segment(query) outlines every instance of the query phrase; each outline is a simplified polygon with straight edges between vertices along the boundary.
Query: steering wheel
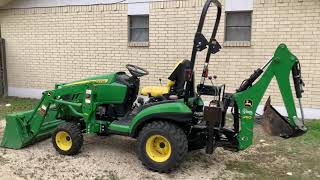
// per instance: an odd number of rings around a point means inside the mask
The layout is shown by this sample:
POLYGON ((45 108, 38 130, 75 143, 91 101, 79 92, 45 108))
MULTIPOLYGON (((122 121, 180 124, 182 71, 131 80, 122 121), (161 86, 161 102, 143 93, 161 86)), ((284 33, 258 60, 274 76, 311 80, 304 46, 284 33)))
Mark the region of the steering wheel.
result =
POLYGON ((127 64, 126 67, 131 74, 132 76, 137 77, 141 77, 149 74, 150 73, 146 70, 142 68, 135 65, 129 64, 127 64))

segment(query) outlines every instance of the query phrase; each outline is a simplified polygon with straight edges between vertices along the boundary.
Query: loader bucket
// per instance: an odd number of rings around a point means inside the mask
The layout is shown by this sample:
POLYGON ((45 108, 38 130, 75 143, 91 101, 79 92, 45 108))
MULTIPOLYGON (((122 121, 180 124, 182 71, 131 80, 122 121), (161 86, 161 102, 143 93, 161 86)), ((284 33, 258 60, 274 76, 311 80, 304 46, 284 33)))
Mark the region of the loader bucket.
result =
POLYGON ((304 133, 304 131, 290 124, 288 119, 280 114, 271 104, 271 98, 269 97, 265 105, 264 109, 264 113, 261 120, 261 125, 265 132, 272 136, 279 136, 284 138, 288 138, 296 136, 298 136, 304 133))
POLYGON ((54 114, 52 113, 48 113, 38 132, 35 133, 31 131, 32 124, 30 124, 30 118, 32 115, 34 111, 27 111, 25 112, 21 112, 13 114, 6 116, 6 124, 3 136, 1 143, 1 147, 4 147, 14 149, 20 149, 28 145, 32 144, 50 137, 53 131, 57 126, 63 122, 64 121, 52 119, 54 114))

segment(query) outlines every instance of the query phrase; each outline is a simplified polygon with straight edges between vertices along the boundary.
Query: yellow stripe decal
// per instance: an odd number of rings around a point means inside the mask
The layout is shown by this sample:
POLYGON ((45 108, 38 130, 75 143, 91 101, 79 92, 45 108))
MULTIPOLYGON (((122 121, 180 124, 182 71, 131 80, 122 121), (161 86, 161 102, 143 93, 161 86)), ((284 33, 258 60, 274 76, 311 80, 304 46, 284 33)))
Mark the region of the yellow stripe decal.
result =
POLYGON ((91 83, 104 84, 108 82, 108 79, 99 79, 95 80, 88 80, 76 82, 64 85, 65 86, 69 86, 78 85, 87 84, 91 83))

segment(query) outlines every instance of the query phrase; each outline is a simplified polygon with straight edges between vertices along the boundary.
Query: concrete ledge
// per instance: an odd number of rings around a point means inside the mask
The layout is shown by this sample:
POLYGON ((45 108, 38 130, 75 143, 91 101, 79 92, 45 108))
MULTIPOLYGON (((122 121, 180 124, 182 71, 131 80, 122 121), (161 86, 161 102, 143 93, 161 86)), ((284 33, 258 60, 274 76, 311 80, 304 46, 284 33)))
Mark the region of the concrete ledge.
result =
POLYGON ((45 90, 39 89, 23 88, 9 87, 8 88, 8 95, 11 96, 21 97, 28 98, 33 98, 40 99, 42 96, 42 92, 46 91, 45 90))
MULTIPOLYGON (((320 119, 320 109, 314 108, 303 108, 304 113, 305 117, 305 119, 320 119)), ((285 107, 281 106, 274 106, 275 109, 280 113, 285 116, 287 116, 287 112, 285 107)), ((257 110, 258 115, 259 114, 263 114, 263 107, 265 106, 260 105, 257 110)), ((296 110, 299 118, 301 118, 301 115, 300 110, 298 107, 296 110)))

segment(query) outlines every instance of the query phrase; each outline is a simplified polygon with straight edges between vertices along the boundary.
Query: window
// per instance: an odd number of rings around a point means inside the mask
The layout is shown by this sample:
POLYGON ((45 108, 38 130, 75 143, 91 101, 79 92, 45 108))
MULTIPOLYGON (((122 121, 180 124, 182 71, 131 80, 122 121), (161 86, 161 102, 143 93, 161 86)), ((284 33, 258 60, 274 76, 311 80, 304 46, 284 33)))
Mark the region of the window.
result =
POLYGON ((225 37, 225 41, 251 41, 251 17, 252 13, 251 11, 247 11, 245 12, 226 12, 226 18, 225 37))
POLYGON ((129 16, 129 42, 148 42, 149 40, 149 16, 147 15, 135 15, 133 16, 129 16))

